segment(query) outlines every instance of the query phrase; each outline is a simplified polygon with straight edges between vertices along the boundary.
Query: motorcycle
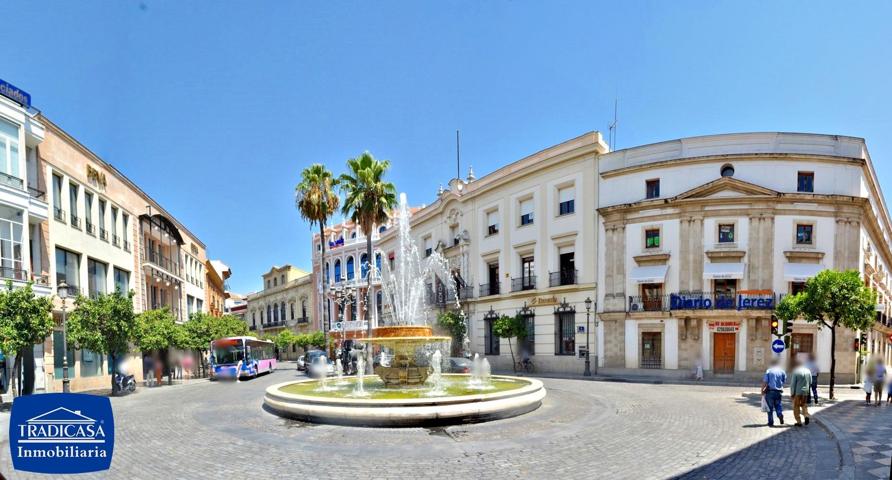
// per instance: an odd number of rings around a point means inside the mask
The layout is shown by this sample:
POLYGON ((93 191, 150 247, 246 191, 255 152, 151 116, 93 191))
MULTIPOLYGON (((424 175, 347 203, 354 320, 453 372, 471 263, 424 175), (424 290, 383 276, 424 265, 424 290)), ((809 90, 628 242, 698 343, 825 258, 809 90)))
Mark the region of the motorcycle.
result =
POLYGON ((134 392, 136 387, 136 383, 133 375, 123 375, 115 372, 114 380, 118 394, 125 394, 134 392))

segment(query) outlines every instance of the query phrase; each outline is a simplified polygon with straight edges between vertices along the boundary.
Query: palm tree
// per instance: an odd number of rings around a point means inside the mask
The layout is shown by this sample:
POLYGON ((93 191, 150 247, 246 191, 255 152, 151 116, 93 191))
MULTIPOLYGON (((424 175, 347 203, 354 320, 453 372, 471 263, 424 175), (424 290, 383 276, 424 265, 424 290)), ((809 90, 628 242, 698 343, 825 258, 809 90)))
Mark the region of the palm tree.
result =
POLYGON ((323 313, 322 326, 324 343, 326 352, 328 344, 327 333, 328 327, 326 323, 330 315, 328 311, 327 289, 328 285, 326 261, 325 256, 326 240, 324 230, 326 222, 338 210, 339 198, 335 191, 338 181, 331 172, 324 165, 316 163, 302 171, 300 183, 295 187, 295 202, 301 217, 312 225, 318 223, 320 235, 321 253, 320 272, 322 272, 323 313))
POLYGON ((365 302, 365 317, 368 322, 368 336, 372 335, 372 325, 370 313, 371 295, 371 267, 373 259, 372 246, 372 233, 375 226, 386 223, 390 212, 396 204, 396 189, 394 185, 382 179, 391 163, 386 160, 377 160, 369 152, 365 152, 360 155, 347 161, 348 172, 341 175, 338 180, 339 185, 345 196, 342 213, 359 226, 366 238, 367 260, 369 264, 367 276, 368 284, 365 302))

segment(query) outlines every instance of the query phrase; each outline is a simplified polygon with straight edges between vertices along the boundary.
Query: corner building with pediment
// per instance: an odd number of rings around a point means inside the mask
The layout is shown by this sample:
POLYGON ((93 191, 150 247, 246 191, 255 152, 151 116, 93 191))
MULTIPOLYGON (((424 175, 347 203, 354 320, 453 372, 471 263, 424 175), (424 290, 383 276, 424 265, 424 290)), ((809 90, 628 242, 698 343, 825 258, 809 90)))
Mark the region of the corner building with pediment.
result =
MULTIPOLYGON (((838 382, 858 381, 859 347, 890 360, 890 258, 889 217, 864 140, 855 137, 786 133, 747 133, 693 137, 615 151, 598 157, 599 197, 598 341, 599 363, 605 370, 688 377, 700 362, 707 375, 755 378, 763 373, 772 356, 771 314, 780 297, 802 290, 806 281, 823 269, 859 270, 866 284, 878 291, 877 320, 869 333, 838 329, 836 348, 838 382), (862 333, 866 334, 866 345, 855 343, 862 333)), ((781 354, 789 362, 800 354, 814 354, 822 372, 830 372, 831 331, 799 320, 793 326, 790 347, 781 354)))

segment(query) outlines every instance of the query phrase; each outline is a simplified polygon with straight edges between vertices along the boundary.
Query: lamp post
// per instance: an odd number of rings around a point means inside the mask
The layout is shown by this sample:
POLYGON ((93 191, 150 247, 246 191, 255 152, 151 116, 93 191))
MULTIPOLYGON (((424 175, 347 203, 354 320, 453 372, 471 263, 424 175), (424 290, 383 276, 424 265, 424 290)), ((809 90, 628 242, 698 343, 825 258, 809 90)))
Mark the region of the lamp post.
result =
POLYGON ((68 373, 68 358, 67 337, 66 310, 66 303, 69 293, 69 287, 64 281, 57 286, 57 293, 62 302, 62 312, 63 340, 62 344, 63 352, 63 362, 62 366, 63 374, 63 393, 70 393, 70 381, 68 373))
POLYGON ((591 297, 587 297, 584 302, 586 310, 586 345, 585 368, 583 376, 591 377, 590 362, 590 329, 590 314, 592 303, 591 297))

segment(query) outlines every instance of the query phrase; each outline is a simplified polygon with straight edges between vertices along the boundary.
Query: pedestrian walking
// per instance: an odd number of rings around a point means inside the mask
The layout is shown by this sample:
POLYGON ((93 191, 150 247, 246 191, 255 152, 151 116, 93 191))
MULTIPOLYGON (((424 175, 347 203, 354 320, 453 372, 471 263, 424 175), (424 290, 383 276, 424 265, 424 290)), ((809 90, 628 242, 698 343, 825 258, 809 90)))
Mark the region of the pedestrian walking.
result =
POLYGON ((810 397, 811 401, 814 405, 818 405, 819 401, 818 395, 817 391, 818 379, 820 372, 819 368, 814 355, 810 354, 807 361, 806 366, 810 371, 811 375, 811 393, 810 397))
POLYGON ((865 402, 866 406, 870 406, 872 404, 871 400, 873 389, 873 379, 875 375, 875 363, 869 360, 865 359, 864 364, 863 390, 865 391, 865 402))
POLYGON ((875 406, 880 406, 885 383, 886 373, 886 368, 883 359, 880 357, 876 357, 874 364, 874 373, 872 377, 873 389, 873 393, 875 397, 875 406))
POLYGON ((154 368, 153 359, 151 355, 145 355, 143 361, 145 386, 150 387, 154 386, 154 368))
POLYGON ((774 427, 774 415, 776 412, 780 425, 784 424, 781 400, 784 386, 786 379, 786 374, 781 365, 780 358, 776 357, 772 359, 770 368, 766 372, 763 377, 762 392, 765 397, 768 408, 768 427, 774 427))
POLYGON ((790 391, 793 407, 793 413, 795 421, 795 426, 799 427, 803 426, 800 414, 804 416, 804 422, 806 426, 810 423, 809 413, 807 407, 811 381, 812 377, 812 371, 801 361, 797 360, 797 366, 793 371, 791 377, 790 391))

